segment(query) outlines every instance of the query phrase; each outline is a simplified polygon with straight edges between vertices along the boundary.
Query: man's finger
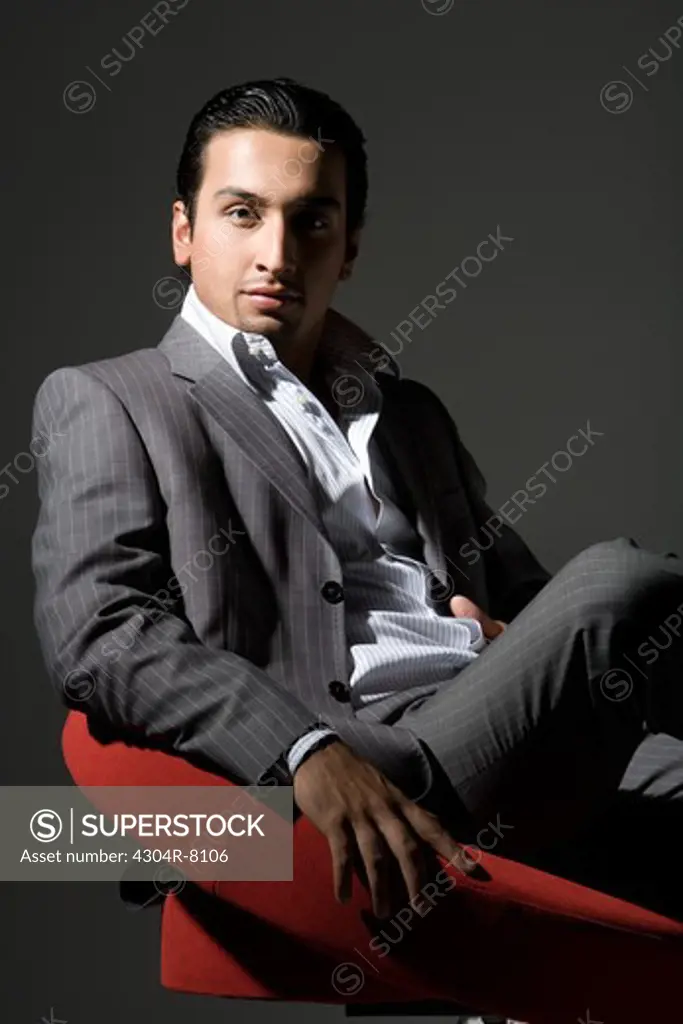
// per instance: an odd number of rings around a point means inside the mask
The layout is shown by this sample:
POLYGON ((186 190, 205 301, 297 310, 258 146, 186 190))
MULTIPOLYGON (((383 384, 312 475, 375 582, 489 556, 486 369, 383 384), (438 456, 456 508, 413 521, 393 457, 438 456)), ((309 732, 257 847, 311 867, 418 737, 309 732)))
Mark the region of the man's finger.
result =
POLYGON ((407 804, 404 809, 404 813, 417 833, 442 857, 467 874, 471 874, 476 871, 477 865, 469 856, 465 848, 457 842, 432 814, 416 804, 407 804))
POLYGON ((487 617, 483 624, 483 628, 484 634, 487 639, 492 639, 506 630, 506 623, 500 620, 492 620, 487 617))
POLYGON ((356 841, 364 866, 368 886, 370 890, 374 914, 378 917, 387 917, 390 911, 387 846, 381 834, 370 825, 361 825, 355 824, 356 841))
POLYGON ((481 621, 485 614, 481 608, 468 598, 463 595, 454 595, 450 600, 449 604, 451 612, 455 617, 466 617, 481 621))
POLYGON ((408 821, 394 814, 394 816, 377 819, 377 824, 398 864, 407 894, 409 899, 417 899, 423 884, 427 881, 426 874, 426 859, 423 853, 423 841, 415 834, 408 821))
POLYGON ((343 832, 338 832, 328 837, 332 859, 333 875, 333 883, 335 898, 340 902, 345 903, 351 898, 352 890, 352 884, 353 864, 351 854, 351 844, 348 836, 343 832))
POLYGON ((502 621, 491 619, 478 605, 462 595, 456 595, 451 598, 449 603, 451 614, 455 617, 464 617, 474 619, 480 623, 486 639, 492 640, 505 630, 507 624, 502 621))

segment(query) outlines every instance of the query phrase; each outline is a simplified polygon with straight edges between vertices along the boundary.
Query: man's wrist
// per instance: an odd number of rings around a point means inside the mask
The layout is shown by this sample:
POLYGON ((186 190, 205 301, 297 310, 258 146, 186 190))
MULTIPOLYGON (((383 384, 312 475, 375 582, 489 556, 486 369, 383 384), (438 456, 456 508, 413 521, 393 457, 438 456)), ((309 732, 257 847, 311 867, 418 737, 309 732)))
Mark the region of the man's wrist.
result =
POLYGON ((339 737, 332 728, 319 723, 299 737, 286 752, 285 759, 290 774, 294 777, 296 771, 307 758, 316 751, 339 737))

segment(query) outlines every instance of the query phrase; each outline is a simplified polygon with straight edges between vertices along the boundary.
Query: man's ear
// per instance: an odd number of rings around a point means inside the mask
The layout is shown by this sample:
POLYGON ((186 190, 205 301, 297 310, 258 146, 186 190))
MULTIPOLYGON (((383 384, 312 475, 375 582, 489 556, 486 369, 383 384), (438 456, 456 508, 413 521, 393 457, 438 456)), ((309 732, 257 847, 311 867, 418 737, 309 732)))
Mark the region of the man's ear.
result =
POLYGON ((352 274, 354 264, 358 254, 360 241, 361 229, 356 229, 349 237, 347 242, 345 259, 340 271, 339 280, 347 280, 352 274))
POLYGON ((189 266, 192 250, 192 233, 190 223, 185 211, 185 205, 181 200, 177 200, 173 203, 172 214, 172 227, 171 231, 174 262, 179 266, 189 266))

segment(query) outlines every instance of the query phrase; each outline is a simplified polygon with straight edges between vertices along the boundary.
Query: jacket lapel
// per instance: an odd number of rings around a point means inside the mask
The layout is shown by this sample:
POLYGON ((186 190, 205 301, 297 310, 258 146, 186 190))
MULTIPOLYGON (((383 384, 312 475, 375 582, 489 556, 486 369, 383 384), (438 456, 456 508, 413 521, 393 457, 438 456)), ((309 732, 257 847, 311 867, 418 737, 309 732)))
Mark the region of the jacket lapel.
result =
POLYGON ((263 401, 244 381, 229 363, 189 324, 178 315, 158 347, 168 357, 173 374, 191 382, 189 392, 193 399, 220 429, 216 435, 224 462, 229 445, 236 445, 259 472, 264 473, 283 495, 319 532, 323 532, 323 526, 307 480, 307 471, 295 446, 277 419, 269 413, 263 401))
POLYGON ((434 449, 435 439, 423 427, 424 420, 410 404, 395 380, 383 373, 376 376, 384 395, 383 410, 376 427, 377 442, 391 467, 393 480, 402 480, 408 490, 415 512, 415 527, 424 542, 424 561, 436 574, 430 590, 435 601, 446 601, 457 592, 465 594, 482 605, 485 601, 484 563, 479 558, 474 565, 466 563, 460 551, 463 540, 475 534, 475 525, 471 514, 465 479, 454 481, 440 471, 435 459, 426 458, 425 453, 434 449), (452 500, 461 484, 460 499, 452 500), (444 486, 451 498, 444 501, 444 486))
POLYGON ((383 392, 382 410, 375 428, 377 443, 390 467, 392 479, 400 480, 409 494, 415 514, 415 528, 424 542, 424 560, 431 569, 443 569, 445 565, 442 551, 440 526, 432 488, 432 481, 416 435, 414 417, 410 413, 395 381, 383 374, 378 374, 376 379, 383 392))

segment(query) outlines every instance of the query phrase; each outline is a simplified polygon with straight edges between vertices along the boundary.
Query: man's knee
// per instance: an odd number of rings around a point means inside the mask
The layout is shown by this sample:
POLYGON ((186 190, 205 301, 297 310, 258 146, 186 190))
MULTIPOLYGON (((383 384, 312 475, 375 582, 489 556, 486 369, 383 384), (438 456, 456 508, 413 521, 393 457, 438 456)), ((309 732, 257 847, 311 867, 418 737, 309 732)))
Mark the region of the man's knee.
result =
POLYGON ((571 559, 560 573, 568 607, 584 623, 594 621, 609 611, 614 611, 622 617, 640 617, 644 611, 657 607, 666 608, 666 602, 678 594, 683 598, 683 573, 668 573, 664 570, 662 558, 640 547, 632 538, 619 537, 599 542, 584 549, 571 559))
POLYGON ((596 542, 578 552, 566 565, 571 565, 575 563, 583 564, 585 563, 594 564, 597 559, 604 558, 618 561, 630 556, 635 551, 642 551, 639 544, 632 538, 624 536, 620 536, 596 542))
POLYGON ((597 542, 581 550, 566 563, 557 575, 561 576, 566 586, 574 585, 589 590, 594 588, 595 581, 605 577, 613 577, 617 569, 620 574, 629 561, 633 552, 639 549, 630 538, 618 537, 608 540, 597 542))

